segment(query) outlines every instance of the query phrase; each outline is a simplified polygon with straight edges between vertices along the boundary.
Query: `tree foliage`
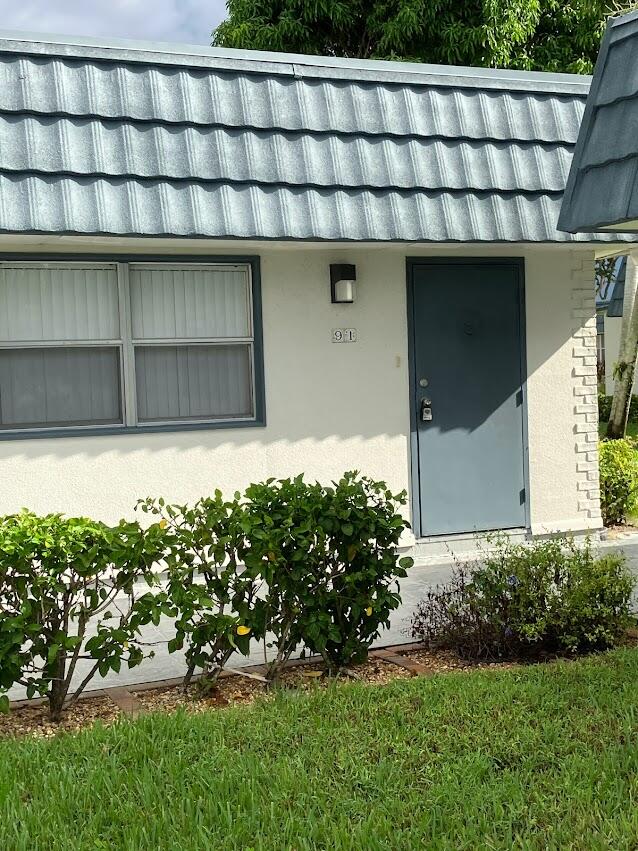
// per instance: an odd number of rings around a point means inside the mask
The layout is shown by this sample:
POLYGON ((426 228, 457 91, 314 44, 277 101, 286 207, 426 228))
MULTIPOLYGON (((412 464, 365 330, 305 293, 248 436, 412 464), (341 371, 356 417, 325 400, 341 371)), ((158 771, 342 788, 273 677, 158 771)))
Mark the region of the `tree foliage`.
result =
POLYGON ((228 0, 228 18, 213 32, 213 44, 225 47, 360 58, 399 59, 431 63, 579 73, 590 73, 595 62, 607 17, 619 11, 618 3, 613 0, 444 0, 228 0))

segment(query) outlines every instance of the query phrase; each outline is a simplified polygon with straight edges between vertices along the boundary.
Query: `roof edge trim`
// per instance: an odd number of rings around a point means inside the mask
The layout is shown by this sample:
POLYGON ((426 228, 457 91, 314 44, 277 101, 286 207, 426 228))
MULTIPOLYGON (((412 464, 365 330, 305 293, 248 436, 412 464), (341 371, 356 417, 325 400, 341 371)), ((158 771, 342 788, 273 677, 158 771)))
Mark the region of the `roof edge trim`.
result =
MULTIPOLYGON (((60 230, 55 232, 32 229, 20 231, 0 227, 0 235, 20 237, 26 236, 71 237, 83 237, 87 239, 102 237, 121 239, 165 240, 192 240, 204 242, 234 242, 261 243, 265 244, 282 243, 341 245, 428 245, 529 245, 533 246, 554 245, 564 247, 568 246, 573 250, 585 249, 587 245, 610 246, 615 254, 630 250, 626 244, 635 242, 631 234, 626 234, 627 238, 623 241, 621 233, 617 235, 622 238, 613 240, 604 234, 588 233, 579 234, 573 240, 565 239, 466 239, 425 239, 389 238, 388 239, 316 237, 249 236, 237 235, 212 236, 194 233, 186 235, 177 235, 171 232, 148 234, 133 232, 60 230)), ((38 252, 31 249, 18 253, 35 256, 38 252)), ((0 249, 0 261, 4 252, 0 249)), ((45 253, 48 249, 42 249, 41 253, 45 253)))
POLYGON ((155 42, 114 39, 105 40, 92 38, 0 30, 0 53, 44 56, 95 61, 110 61, 161 66, 187 67, 211 70, 285 76, 296 78, 315 78, 411 85, 446 86, 460 88, 500 89, 571 95, 586 95, 591 81, 590 76, 541 72, 423 64, 393 61, 353 59, 244 50, 155 42))

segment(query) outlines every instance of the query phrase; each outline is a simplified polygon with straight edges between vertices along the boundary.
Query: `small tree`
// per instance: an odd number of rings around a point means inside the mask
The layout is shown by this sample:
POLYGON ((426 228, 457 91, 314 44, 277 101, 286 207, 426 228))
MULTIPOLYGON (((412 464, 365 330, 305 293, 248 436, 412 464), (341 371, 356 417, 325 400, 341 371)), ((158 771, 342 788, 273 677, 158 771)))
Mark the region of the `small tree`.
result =
MULTIPOLYGON (((17 684, 25 686, 28 698, 37 694, 48 698, 51 720, 60 720, 80 659, 89 661, 88 670, 75 689, 68 705, 73 704, 96 674, 104 676, 111 670, 118 672, 124 660, 130 668, 142 662, 143 651, 138 638, 139 627, 150 620, 159 621, 159 613, 144 599, 145 605, 139 607, 135 584, 141 581, 151 586, 156 579, 152 567, 164 552, 163 533, 159 525, 143 531, 138 524, 122 522, 114 528, 83 518, 65 518, 58 514, 41 517, 25 510, 0 521, 0 693, 17 684)), ((6 693, 2 699, 2 708, 8 708, 6 693)))
POLYGON ((186 647, 187 672, 184 679, 184 687, 188 686, 196 669, 203 670, 202 684, 208 689, 213 686, 235 650, 247 656, 251 638, 261 639, 262 635, 255 619, 255 599, 262 582, 259 570, 240 564, 238 554, 244 545, 243 512, 239 503, 239 493, 231 503, 224 500, 220 491, 216 491, 214 496, 197 501, 194 506, 166 505, 163 499, 148 499, 138 504, 142 511, 153 514, 166 529, 168 579, 165 590, 158 595, 168 612, 175 620, 175 635, 167 644, 171 653, 186 647))
POLYGON ((246 548, 242 555, 248 568, 263 575, 267 589, 255 607, 255 618, 263 635, 270 633, 275 654, 269 665, 268 678, 276 681, 285 662, 299 646, 321 655, 330 673, 337 673, 364 659, 371 643, 378 635, 382 625, 389 626, 389 613, 400 604, 398 579, 404 577, 413 560, 396 554, 401 533, 409 525, 397 510, 405 501, 405 493, 394 495, 385 485, 351 472, 330 487, 305 482, 301 477, 252 485, 247 489, 243 523, 246 534, 246 548))

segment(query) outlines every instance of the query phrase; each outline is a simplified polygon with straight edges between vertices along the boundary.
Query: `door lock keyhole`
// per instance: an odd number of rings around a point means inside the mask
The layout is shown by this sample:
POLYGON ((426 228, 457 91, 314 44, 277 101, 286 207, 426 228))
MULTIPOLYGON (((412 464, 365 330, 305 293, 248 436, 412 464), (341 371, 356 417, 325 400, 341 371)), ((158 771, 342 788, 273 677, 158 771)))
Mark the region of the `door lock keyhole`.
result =
POLYGON ((432 421, 432 404, 430 399, 424 397, 421 401, 421 422, 428 422, 432 421))

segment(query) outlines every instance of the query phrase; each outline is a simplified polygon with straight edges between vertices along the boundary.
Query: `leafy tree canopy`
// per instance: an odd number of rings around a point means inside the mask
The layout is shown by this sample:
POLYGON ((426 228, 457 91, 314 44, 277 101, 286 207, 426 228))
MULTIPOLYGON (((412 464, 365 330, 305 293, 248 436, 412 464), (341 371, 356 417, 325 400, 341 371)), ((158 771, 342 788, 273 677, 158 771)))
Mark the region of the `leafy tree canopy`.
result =
POLYGON ((607 16, 619 11, 616 0, 228 0, 228 18, 213 32, 213 44, 226 47, 361 58, 398 59, 432 63, 580 73, 590 73, 595 62, 607 16))

